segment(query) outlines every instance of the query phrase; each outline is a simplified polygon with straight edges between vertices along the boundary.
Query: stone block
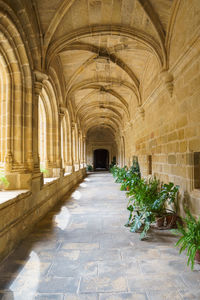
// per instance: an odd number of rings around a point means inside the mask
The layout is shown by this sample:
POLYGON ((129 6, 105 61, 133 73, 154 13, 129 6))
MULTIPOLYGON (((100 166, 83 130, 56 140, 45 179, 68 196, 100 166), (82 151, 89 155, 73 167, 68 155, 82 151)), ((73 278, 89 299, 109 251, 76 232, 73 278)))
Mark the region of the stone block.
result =
POLYGON ((176 155, 169 155, 168 158, 168 163, 171 164, 176 164, 176 155))
POLYGON ((196 152, 200 151, 200 139, 193 139, 189 141, 189 151, 192 151, 196 152))
POLYGON ((185 140, 184 142, 180 142, 180 152, 183 153, 187 151, 187 143, 185 140))

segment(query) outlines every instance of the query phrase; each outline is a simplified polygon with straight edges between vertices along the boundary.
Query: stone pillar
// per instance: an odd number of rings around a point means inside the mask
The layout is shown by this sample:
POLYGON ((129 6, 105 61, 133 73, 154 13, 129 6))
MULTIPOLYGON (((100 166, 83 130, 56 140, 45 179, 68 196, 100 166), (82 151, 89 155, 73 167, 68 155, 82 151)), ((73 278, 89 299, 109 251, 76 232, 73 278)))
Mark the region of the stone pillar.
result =
POLYGON ((86 162, 87 164, 86 159, 86 136, 83 136, 82 141, 83 139, 83 167, 86 167, 86 162))
POLYGON ((84 155, 83 150, 84 152, 83 141, 83 137, 81 134, 80 143, 80 168, 84 168, 84 155))
POLYGON ((76 171, 75 170, 75 149, 76 151, 75 146, 75 124, 76 123, 72 122, 71 127, 71 156, 72 168, 72 172, 76 171))
POLYGON ((56 162, 56 168, 53 168, 53 177, 59 177, 64 175, 64 171, 65 171, 63 167, 64 160, 64 156, 63 158, 63 162, 62 160, 61 153, 61 123, 64 117, 64 113, 62 109, 60 109, 59 114, 59 122, 58 127, 59 125, 58 135, 58 139, 59 143, 58 146, 58 150, 56 162))
POLYGON ((75 171, 78 171, 79 169, 78 151, 78 138, 77 129, 77 125, 78 124, 74 123, 74 127, 73 134, 74 132, 73 139, 74 157, 73 155, 74 159, 74 165, 75 171))
POLYGON ((43 83, 43 81, 48 79, 47 75, 39 71, 35 70, 34 72, 35 78, 33 96, 33 135, 33 166, 32 185, 32 189, 35 193, 38 189, 40 189, 43 183, 43 175, 40 171, 40 161, 39 157, 38 140, 38 123, 39 103, 39 97, 42 91, 43 83))
POLYGON ((6 145, 5 162, 5 171, 6 173, 11 171, 12 169, 12 165, 13 159, 11 151, 11 128, 12 130, 11 123, 11 106, 12 108, 11 101, 11 97, 8 97, 7 101, 6 102, 6 145))

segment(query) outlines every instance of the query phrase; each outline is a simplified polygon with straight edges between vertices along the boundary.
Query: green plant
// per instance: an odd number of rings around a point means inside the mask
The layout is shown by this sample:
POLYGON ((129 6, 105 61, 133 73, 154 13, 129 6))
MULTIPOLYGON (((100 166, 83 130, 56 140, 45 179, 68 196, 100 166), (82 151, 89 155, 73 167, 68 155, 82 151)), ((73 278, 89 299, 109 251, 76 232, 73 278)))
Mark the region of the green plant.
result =
POLYGON ((185 224, 185 227, 182 225, 178 223, 178 229, 174 230, 172 230, 173 233, 177 235, 181 235, 175 246, 180 246, 179 254, 180 253, 187 249, 187 253, 186 253, 188 257, 187 265, 189 266, 191 263, 191 270, 193 270, 194 266, 194 262, 196 253, 199 249, 200 252, 200 216, 198 220, 197 221, 193 215, 187 209, 186 216, 183 220, 185 224))
POLYGON ((154 203, 152 207, 153 211, 159 215, 162 215, 167 213, 171 213, 175 214, 177 212, 177 208, 176 201, 179 188, 179 186, 175 186, 174 183, 170 182, 169 184, 162 184, 160 190, 158 194, 158 197, 154 203), (171 208, 168 207, 170 206, 171 208))
POLYGON ((0 186, 2 186, 2 188, 10 186, 9 185, 9 183, 6 177, 3 173, 0 173, 0 186))
POLYGON ((40 167, 40 172, 46 175, 48 175, 48 170, 42 167, 40 167))
POLYGON ((137 178, 131 185, 130 190, 127 194, 130 196, 127 208, 130 212, 128 221, 125 226, 129 226, 131 232, 135 232, 143 228, 140 238, 143 239, 145 238, 149 229, 150 229, 151 223, 155 222, 156 217, 160 217, 166 215, 175 211, 168 207, 170 205, 176 207, 175 202, 178 191, 178 186, 174 186, 174 183, 165 184, 161 184, 155 177, 148 180, 137 178))
POLYGON ((112 161, 110 165, 109 166, 109 170, 111 173, 111 169, 116 165, 116 157, 114 156, 112 161))
POLYGON ((130 212, 128 221, 125 226, 129 226, 131 232, 135 232, 141 229, 143 230, 140 235, 140 239, 144 239, 146 237, 147 233, 150 228, 151 223, 155 221, 155 215, 152 211, 152 207, 158 196, 158 191, 159 181, 155 178, 151 178, 148 180, 138 178, 134 185, 131 186, 129 194, 130 196, 127 208, 130 212))
POLYGON ((113 170, 115 170, 114 175, 115 179, 116 178, 115 182, 120 183, 124 182, 126 180, 127 172, 128 168, 127 170, 127 166, 122 167, 124 168, 120 168, 118 167, 113 170))
POLYGON ((86 171, 92 171, 93 169, 92 165, 87 165, 86 169, 88 170, 86 171))

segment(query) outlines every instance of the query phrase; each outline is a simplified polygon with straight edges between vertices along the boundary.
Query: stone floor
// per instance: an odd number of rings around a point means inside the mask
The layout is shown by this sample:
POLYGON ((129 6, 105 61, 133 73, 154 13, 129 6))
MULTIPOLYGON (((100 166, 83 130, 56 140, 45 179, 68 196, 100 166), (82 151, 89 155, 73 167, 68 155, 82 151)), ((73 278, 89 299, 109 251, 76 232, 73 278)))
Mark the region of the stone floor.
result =
POLYGON ((126 202, 125 193, 120 191, 118 184, 114 184, 112 176, 108 173, 99 172, 88 176, 71 195, 66 196, 62 203, 54 209, 36 226, 34 231, 29 236, 8 258, 0 267, 0 299, 30 300, 34 299, 71 300, 105 300, 134 299, 138 300, 149 299, 153 300, 168 299, 174 300, 183 299, 200 299, 200 275, 198 265, 193 273, 186 265, 186 258, 184 254, 180 256, 174 246, 176 239, 169 231, 152 230, 148 241, 140 241, 138 234, 132 234, 124 225, 127 219, 126 202))

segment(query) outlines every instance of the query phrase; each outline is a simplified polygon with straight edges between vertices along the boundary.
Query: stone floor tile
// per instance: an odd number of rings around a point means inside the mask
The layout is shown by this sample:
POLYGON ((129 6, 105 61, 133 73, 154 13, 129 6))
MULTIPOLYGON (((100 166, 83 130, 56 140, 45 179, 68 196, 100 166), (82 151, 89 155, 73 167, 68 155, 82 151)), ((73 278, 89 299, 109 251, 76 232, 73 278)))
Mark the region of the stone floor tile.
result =
POLYGON ((94 277, 84 277, 81 279, 80 288, 80 293, 87 293, 91 292, 95 293, 95 292, 99 293, 108 292, 126 292, 127 290, 127 283, 125 278, 124 277, 120 277, 120 274, 115 274, 115 276, 106 277, 102 276, 94 277))
POLYGON ((46 277, 48 278, 43 278, 39 283, 37 291, 40 293, 65 293, 69 292, 76 293, 78 288, 79 282, 79 278, 67 277, 46 277))
POLYGON ((99 300, 99 298, 98 294, 93 294, 89 293, 91 294, 68 294, 64 295, 64 300, 99 300))
POLYGON ((183 300, 199 300, 200 298, 200 288, 195 289, 187 288, 189 289, 180 290, 179 292, 183 300))
POLYGON ((187 267, 184 263, 180 264, 180 261, 174 260, 163 260, 153 259, 151 260, 143 260, 139 261, 140 266, 143 273, 150 274, 154 274, 165 273, 170 274, 168 273, 176 274, 179 270, 179 272, 183 272, 187 271, 187 267))
POLYGON ((94 249, 96 250, 88 251, 81 251, 80 255, 80 259, 82 262, 95 261, 113 261, 113 260, 117 262, 121 261, 121 259, 120 250, 114 249, 105 249, 107 250, 101 249, 94 249))
POLYGON ((112 262, 108 262, 102 261, 103 262, 98 262, 98 271, 99 275, 108 276, 112 276, 112 274, 120 274, 120 275, 125 277, 129 275, 136 274, 141 274, 141 270, 137 261, 133 262, 119 262, 116 264, 113 260, 112 262))
POLYGON ((35 296, 34 300, 63 300, 64 295, 62 294, 39 294, 35 296))
POLYGON ((175 290, 171 291, 170 290, 166 290, 164 291, 151 291, 147 293, 149 298, 149 300, 182 300, 182 298, 179 292, 175 290))
POLYGON ((147 291, 155 290, 156 291, 160 291, 169 289, 170 290, 175 290, 183 288, 183 290, 186 286, 183 281, 178 274, 174 275, 170 274, 164 274, 163 272, 162 276, 158 274, 148 274, 133 276, 128 276, 128 282, 129 290, 132 291, 139 289, 140 290, 144 288, 144 286, 147 291))
POLYGON ((88 250, 99 249, 99 243, 70 243, 67 242, 65 243, 61 246, 61 249, 82 250, 88 250))
POLYGON ((100 296, 99 300, 146 300, 148 299, 146 293, 144 292, 137 292, 133 293, 120 293, 110 294, 104 293, 106 294, 100 294, 100 296))
POLYGON ((82 275, 92 276, 96 276, 97 274, 97 270, 98 266, 97 263, 93 262, 89 262, 83 263, 79 261, 73 261, 66 259, 65 259, 58 257, 54 262, 52 265, 50 272, 49 270, 49 274, 50 276, 61 277, 72 277, 74 276, 79 277, 82 275))
POLYGON ((186 286, 192 288, 197 289, 198 287, 200 291, 200 272, 198 271, 194 272, 196 271, 191 272, 189 269, 188 272, 181 275, 184 282, 185 282, 186 286))

